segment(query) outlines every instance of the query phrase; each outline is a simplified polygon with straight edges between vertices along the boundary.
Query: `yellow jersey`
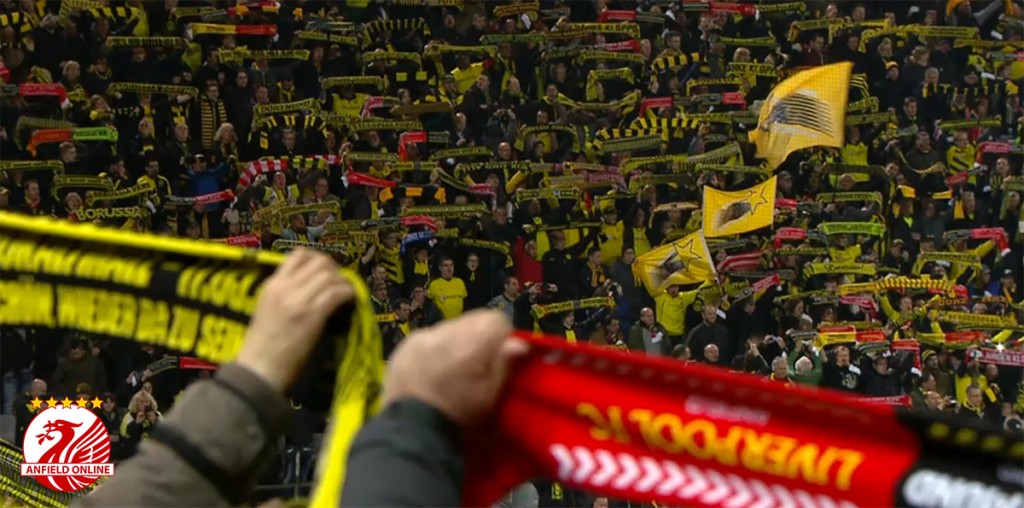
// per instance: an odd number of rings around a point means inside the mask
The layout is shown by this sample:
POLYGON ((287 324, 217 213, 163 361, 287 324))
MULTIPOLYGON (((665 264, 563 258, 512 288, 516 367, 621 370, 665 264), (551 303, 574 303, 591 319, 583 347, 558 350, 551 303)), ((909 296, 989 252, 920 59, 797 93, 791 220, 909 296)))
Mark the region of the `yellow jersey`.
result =
POLYGON ((625 231, 623 221, 619 221, 614 224, 601 223, 601 234, 604 236, 600 246, 603 264, 610 266, 621 257, 625 231))
POLYGON ((685 328, 685 319, 687 303, 687 299, 682 292, 678 293, 675 297, 670 296, 668 292, 663 292, 655 297, 657 322, 661 324, 669 336, 678 336, 683 335, 685 328))
POLYGON ((434 279, 429 283, 426 296, 434 302, 444 319, 453 319, 463 314, 464 300, 469 295, 463 281, 455 276, 452 279, 448 280, 441 278, 434 279))

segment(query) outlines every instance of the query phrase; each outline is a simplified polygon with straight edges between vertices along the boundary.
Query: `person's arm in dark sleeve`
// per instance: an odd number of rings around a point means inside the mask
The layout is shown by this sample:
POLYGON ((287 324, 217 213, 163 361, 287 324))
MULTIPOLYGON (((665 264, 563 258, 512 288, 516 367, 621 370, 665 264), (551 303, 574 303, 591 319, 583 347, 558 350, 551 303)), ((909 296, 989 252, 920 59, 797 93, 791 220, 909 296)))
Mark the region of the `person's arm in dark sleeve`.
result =
POLYGON ((878 241, 880 237, 874 236, 870 236, 867 240, 860 244, 861 246, 861 251, 863 255, 871 251, 874 246, 878 241))
POLYGON ((152 428, 133 459, 119 466, 116 476, 88 496, 77 500, 75 507, 135 506, 234 506, 244 502, 267 460, 272 458, 273 445, 282 435, 293 413, 289 402, 265 381, 244 367, 229 363, 222 367, 213 380, 195 383, 188 388, 161 424, 152 428))
POLYGON ((341 507, 404 507, 459 506, 461 502, 461 486, 464 473, 459 443, 459 431, 453 422, 434 408, 415 400, 403 400, 390 404, 380 415, 369 422, 359 431, 350 451, 345 481, 342 493, 341 507))
POLYGON ((586 236, 576 244, 568 248, 567 250, 574 259, 583 256, 595 242, 598 234, 600 232, 600 228, 590 228, 586 236))
POLYGON ((601 308, 595 312, 588 318, 578 325, 577 328, 582 331, 584 336, 589 336, 596 329, 597 325, 603 321, 610 310, 606 307, 605 308, 601 308))

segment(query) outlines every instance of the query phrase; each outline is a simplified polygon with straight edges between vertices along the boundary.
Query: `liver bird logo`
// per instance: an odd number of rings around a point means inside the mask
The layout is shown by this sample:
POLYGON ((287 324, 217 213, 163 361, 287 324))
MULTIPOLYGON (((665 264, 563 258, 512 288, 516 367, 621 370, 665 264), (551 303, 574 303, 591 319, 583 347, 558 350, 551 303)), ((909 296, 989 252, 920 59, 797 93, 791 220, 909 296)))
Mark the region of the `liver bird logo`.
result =
POLYGON ((99 477, 92 474, 95 465, 109 463, 111 447, 108 431, 100 419, 87 409, 75 407, 65 408, 51 408, 38 415, 30 424, 23 444, 25 457, 22 473, 34 478, 47 488, 61 492, 76 492, 92 485, 99 477), (60 467, 46 469, 49 464, 60 467), (26 468, 32 468, 28 474, 26 468))

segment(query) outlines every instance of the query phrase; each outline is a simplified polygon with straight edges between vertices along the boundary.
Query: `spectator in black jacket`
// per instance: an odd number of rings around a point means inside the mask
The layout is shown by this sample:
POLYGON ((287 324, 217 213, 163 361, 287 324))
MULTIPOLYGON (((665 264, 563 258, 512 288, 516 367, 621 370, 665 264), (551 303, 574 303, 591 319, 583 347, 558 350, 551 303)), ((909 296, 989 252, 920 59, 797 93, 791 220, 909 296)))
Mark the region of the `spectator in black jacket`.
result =
POLYGON ((835 348, 831 355, 826 356, 823 368, 823 374, 821 386, 837 390, 849 392, 860 392, 862 383, 861 380, 861 369, 855 365, 851 364, 850 351, 848 347, 841 345, 835 348))
POLYGON ((555 284, 559 289, 561 295, 572 298, 579 294, 579 283, 578 258, 585 252, 596 236, 598 229, 591 229, 588 235, 582 240, 570 247, 566 247, 566 239, 564 231, 552 231, 548 233, 551 244, 551 249, 545 253, 542 259, 544 281, 555 284))
POLYGON ((861 359, 861 370, 863 378, 863 393, 870 397, 886 397, 897 396, 901 394, 901 379, 903 374, 910 369, 911 365, 908 359, 898 360, 893 368, 890 368, 890 356, 886 354, 878 354, 873 359, 868 355, 863 355, 861 359))
POLYGON ((728 330, 726 327, 717 322, 718 316, 718 310, 716 306, 708 304, 702 308, 702 323, 693 328, 687 336, 686 342, 690 349, 695 361, 704 361, 704 352, 706 345, 715 344, 719 350, 719 362, 723 365, 731 364, 734 353, 728 330))

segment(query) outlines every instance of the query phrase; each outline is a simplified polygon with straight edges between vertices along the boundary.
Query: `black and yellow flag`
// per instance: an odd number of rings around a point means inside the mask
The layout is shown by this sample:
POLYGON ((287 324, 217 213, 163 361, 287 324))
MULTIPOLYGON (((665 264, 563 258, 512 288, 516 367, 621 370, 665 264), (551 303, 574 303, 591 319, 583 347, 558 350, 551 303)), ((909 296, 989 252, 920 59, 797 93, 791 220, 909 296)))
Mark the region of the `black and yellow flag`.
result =
POLYGON ((748 189, 737 191, 721 191, 708 186, 704 186, 703 203, 703 230, 705 238, 712 238, 735 235, 763 228, 773 224, 777 176, 748 189))
POLYGON ((852 66, 851 62, 841 62, 799 72, 776 86, 768 96, 761 108, 757 128, 748 135, 757 146, 757 156, 767 160, 771 168, 777 168, 791 152, 809 147, 820 146, 842 148, 844 138, 844 126, 852 66))
POLYGON ((672 243, 655 249, 637 258, 634 267, 634 272, 652 294, 658 294, 670 286, 695 284, 714 279, 717 275, 707 244, 701 231, 696 231, 672 243))

